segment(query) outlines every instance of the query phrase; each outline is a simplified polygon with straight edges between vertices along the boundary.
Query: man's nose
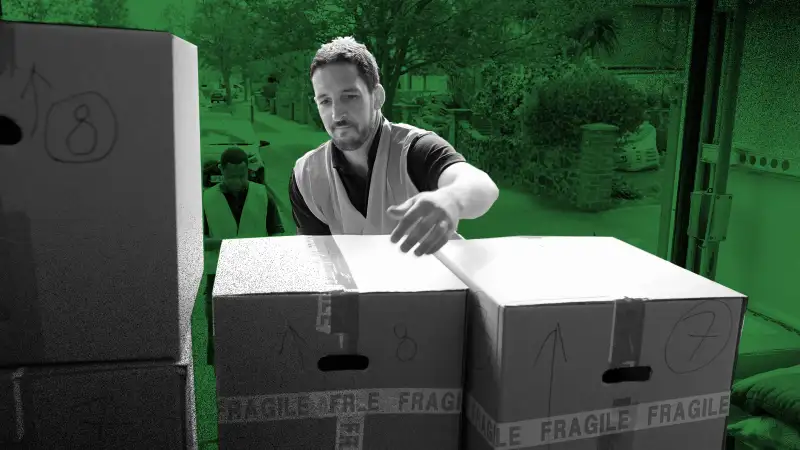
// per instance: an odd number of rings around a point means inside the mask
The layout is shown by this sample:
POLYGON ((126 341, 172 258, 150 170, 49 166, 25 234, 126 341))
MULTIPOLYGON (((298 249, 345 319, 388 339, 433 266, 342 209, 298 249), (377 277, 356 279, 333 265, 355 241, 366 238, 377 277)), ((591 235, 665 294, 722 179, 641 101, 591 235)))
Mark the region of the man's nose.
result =
POLYGON ((347 110, 343 107, 341 103, 334 103, 332 107, 332 118, 335 123, 346 121, 347 117, 347 110))

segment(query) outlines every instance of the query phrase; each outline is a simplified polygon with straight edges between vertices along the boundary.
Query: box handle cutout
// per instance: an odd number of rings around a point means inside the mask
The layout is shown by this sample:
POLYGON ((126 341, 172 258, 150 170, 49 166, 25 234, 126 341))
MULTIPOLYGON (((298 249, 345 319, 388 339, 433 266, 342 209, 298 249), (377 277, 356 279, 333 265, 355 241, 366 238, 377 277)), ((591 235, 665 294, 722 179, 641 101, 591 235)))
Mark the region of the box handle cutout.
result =
POLYGON ((362 371, 367 369, 369 365, 369 360, 366 356, 354 354, 341 354, 339 355, 328 355, 319 359, 318 364, 318 369, 323 372, 340 371, 362 371))
POLYGON ((609 369, 603 373, 602 378, 603 383, 608 384, 614 384, 630 382, 645 382, 650 380, 652 373, 652 368, 649 366, 637 366, 633 367, 624 367, 609 369))
POLYGON ((13 146, 19 143, 23 137, 21 128, 14 120, 9 117, 0 114, 0 146, 13 146))

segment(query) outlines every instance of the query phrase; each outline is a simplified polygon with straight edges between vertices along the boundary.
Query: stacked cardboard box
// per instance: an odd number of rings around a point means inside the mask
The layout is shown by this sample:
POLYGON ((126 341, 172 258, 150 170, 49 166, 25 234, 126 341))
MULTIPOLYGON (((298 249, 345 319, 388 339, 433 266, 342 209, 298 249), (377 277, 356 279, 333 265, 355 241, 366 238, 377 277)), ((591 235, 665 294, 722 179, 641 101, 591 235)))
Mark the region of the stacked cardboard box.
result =
POLYGON ((451 242, 436 256, 469 286, 469 338, 465 396, 465 448, 469 450, 548 448, 554 450, 638 449, 659 450, 705 450, 722 448, 732 379, 746 297, 613 238, 532 238, 516 237, 451 242))
POLYGON ((278 237, 224 242, 214 295, 217 336, 220 446, 221 450, 259 448, 290 449, 510 449, 547 448, 569 450, 624 449, 673 449, 702 450, 722 447, 734 363, 746 297, 613 238, 506 238, 451 242, 434 258, 403 255, 384 236, 278 237), (461 401, 461 338, 467 329, 465 390, 461 401), (460 428, 453 414, 463 410, 464 426, 460 428), (465 303, 464 288, 454 275, 470 288, 465 303), (462 328, 466 302, 467 326, 462 328))
POLYGON ((4 134, 0 148, 3 172, 0 182, 0 447, 20 449, 98 448, 131 449, 173 449, 194 447, 190 315, 202 271, 202 250, 197 68, 197 48, 166 33, 55 25, 0 22, 0 114, 4 134))
POLYGON ((316 237, 294 236, 226 241, 222 245, 213 296, 216 338, 220 449, 382 449, 457 450, 459 446, 466 296, 466 286, 434 258, 402 254, 385 236, 354 236, 316 237))

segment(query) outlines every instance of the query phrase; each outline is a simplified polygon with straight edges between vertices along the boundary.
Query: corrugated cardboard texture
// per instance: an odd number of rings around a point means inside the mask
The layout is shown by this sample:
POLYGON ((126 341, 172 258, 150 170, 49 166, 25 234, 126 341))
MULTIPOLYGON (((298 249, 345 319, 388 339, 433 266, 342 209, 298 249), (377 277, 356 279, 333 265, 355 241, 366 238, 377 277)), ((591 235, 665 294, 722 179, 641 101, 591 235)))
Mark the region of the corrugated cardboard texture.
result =
POLYGON ((202 271, 202 242, 197 70, 197 47, 164 33, 41 24, 1 23, 4 33, 14 32, 14 69, 0 73, 0 113, 16 121, 24 133, 21 143, 0 149, 4 175, 0 179, 0 242, 12 261, 3 257, 0 284, 0 366, 123 360, 180 359, 180 336, 189 336, 190 316, 202 271))
MULTIPOLYGON (((501 238, 449 243, 438 256, 471 288, 468 362, 465 398, 472 397, 496 423, 507 423, 729 391, 746 297, 612 238, 501 238), (629 365, 648 366, 653 370, 649 381, 606 384, 602 379, 604 371, 629 365)), ((554 450, 653 449, 703 450, 722 446, 725 418, 710 420, 566 442, 540 445, 554 450)), ((471 425, 466 431, 466 449, 493 448, 471 425)), ((499 432, 496 444, 505 443, 507 448, 528 448, 507 444, 522 440, 499 432)))
MULTIPOLYGON (((460 389, 462 382, 464 322, 466 287, 433 257, 418 258, 400 253, 386 236, 330 238, 286 237, 226 241, 222 248, 214 293, 218 396, 221 405, 220 449, 334 449, 337 432, 337 418, 228 423, 238 407, 237 416, 263 416, 264 401, 249 402, 247 409, 231 398, 355 389, 460 389), (354 351, 369 358, 369 367, 366 371, 321 372, 317 364, 321 357, 342 352, 337 334, 318 331, 319 301, 344 290, 330 275, 333 252, 341 254, 357 293, 358 341, 354 351)), ((365 414, 362 448, 439 450, 458 449, 460 418, 458 414, 365 414)), ((336 304, 332 302, 331 315, 336 316, 336 304)))
POLYGON ((196 449, 196 440, 194 426, 194 398, 191 392, 191 366, 134 363, 127 365, 85 365, 27 369, 13 382, 11 371, 0 371, 0 448, 20 450, 55 450, 94 449, 137 450, 145 449, 160 450, 196 449), (14 398, 15 383, 19 398, 14 398))

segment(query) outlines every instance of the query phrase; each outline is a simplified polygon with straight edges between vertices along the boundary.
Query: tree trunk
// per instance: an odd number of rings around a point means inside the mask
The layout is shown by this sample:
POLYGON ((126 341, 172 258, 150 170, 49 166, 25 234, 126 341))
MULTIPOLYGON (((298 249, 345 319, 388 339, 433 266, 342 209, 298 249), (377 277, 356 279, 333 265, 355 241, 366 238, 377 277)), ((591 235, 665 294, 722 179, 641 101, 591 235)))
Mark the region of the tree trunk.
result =
POLYGON ((385 117, 390 121, 397 119, 393 117, 394 113, 393 107, 395 102, 397 91, 398 84, 399 80, 399 76, 392 74, 390 74, 389 78, 386 85, 384 85, 386 96, 382 111, 385 117))
POLYGON ((223 77, 225 86, 226 94, 226 104, 231 106, 232 102, 232 94, 231 77, 231 73, 230 69, 223 70, 223 77))

